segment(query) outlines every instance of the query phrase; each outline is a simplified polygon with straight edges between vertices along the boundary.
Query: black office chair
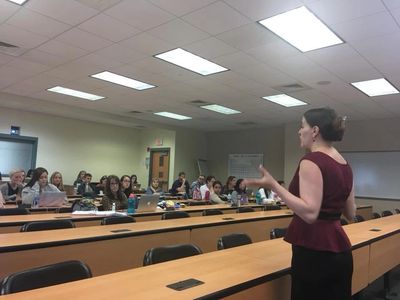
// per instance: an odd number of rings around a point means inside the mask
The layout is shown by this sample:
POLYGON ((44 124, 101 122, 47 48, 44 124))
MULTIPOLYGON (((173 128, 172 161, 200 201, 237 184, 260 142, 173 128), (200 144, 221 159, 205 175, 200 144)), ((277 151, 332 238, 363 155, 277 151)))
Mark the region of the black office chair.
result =
POLYGON ((396 208, 395 209, 396 214, 400 214, 400 209, 396 208))
POLYGON ((25 208, 3 208, 5 209, 0 209, 0 216, 13 215, 27 215, 31 213, 25 208))
POLYGON ((365 221, 364 217, 363 217, 360 215, 356 215, 354 219, 354 222, 361 222, 365 221))
POLYGON ((347 225, 349 224, 347 220, 343 218, 342 219, 341 217, 340 222, 342 226, 347 225))
POLYGON ((379 213, 375 212, 373 212, 372 215, 372 219, 382 218, 381 217, 381 215, 379 213))
POLYGON ((252 242, 251 238, 246 234, 242 233, 233 233, 235 234, 231 234, 220 237, 217 242, 217 249, 220 250, 231 248, 244 245, 251 244, 252 242))
POLYGON ((384 217, 390 216, 394 214, 390 211, 388 210, 384 210, 386 211, 382 211, 381 216, 384 217))
POLYGON ((280 210, 282 209, 281 206, 277 205, 265 205, 263 208, 264 211, 276 210, 280 210))
POLYGON ((172 219, 183 218, 187 218, 191 216, 186 212, 184 211, 169 211, 171 212, 166 212, 162 215, 161 219, 163 220, 172 219))
POLYGON ((152 248, 146 251, 143 262, 143 266, 154 264, 192 256, 202 254, 201 249, 197 246, 193 244, 179 244, 177 245, 166 246, 160 247, 152 248))
POLYGON ((14 273, 4 278, 1 283, 1 290, 0 294, 2 295, 25 291, 64 283, 88 278, 92 277, 91 271, 87 265, 80 261, 74 260, 53 264, 34 268, 14 273))
POLYGON ((287 229, 288 228, 273 228, 272 230, 271 228, 270 235, 270 239, 272 239, 281 238, 285 236, 287 229))
POLYGON ((256 211, 251 207, 240 207, 237 209, 237 213, 241 213, 252 212, 256 211))
POLYGON ((53 230, 62 229, 75 228, 75 227, 74 223, 70 220, 69 220, 63 219, 65 220, 56 220, 40 221, 30 222, 25 224, 20 228, 20 232, 40 231, 45 230, 53 230))
POLYGON ((202 216, 219 215, 221 215, 224 213, 221 210, 217 209, 206 209, 208 210, 205 210, 202 212, 202 216))
POLYGON ((106 217, 102 219, 101 224, 102 225, 123 224, 121 223, 133 223, 137 221, 132 217, 128 216, 112 216, 110 217, 106 217))
POLYGON ((186 204, 188 204, 188 206, 193 206, 208 205, 212 203, 209 201, 190 201, 186 204))
POLYGON ((57 208, 57 213, 72 213, 73 211, 72 207, 62 207, 58 209, 57 208))

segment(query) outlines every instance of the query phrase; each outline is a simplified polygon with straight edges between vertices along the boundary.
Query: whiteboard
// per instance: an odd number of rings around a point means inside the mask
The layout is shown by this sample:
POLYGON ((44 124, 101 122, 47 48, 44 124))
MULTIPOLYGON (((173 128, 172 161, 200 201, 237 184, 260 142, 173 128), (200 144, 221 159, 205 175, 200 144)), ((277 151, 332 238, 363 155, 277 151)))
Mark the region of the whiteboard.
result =
POLYGON ((346 152, 342 153, 345 158, 349 163, 353 171, 355 191, 355 195, 359 197, 369 197, 393 199, 400 199, 400 151, 381 151, 379 152, 346 152))
POLYGON ((228 176, 234 176, 237 178, 259 178, 260 174, 258 170, 259 164, 263 165, 263 154, 229 154, 228 165, 228 176))

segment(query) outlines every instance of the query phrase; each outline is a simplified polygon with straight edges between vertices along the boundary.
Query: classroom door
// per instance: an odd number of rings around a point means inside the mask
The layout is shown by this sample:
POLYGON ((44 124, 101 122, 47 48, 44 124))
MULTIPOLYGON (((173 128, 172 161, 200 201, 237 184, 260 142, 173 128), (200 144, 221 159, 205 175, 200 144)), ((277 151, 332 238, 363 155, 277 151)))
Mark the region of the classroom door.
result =
POLYGON ((164 192, 168 192, 169 182, 169 165, 170 150, 169 148, 165 149, 150 149, 150 159, 149 182, 150 186, 152 178, 158 178, 160 182, 161 187, 164 192))

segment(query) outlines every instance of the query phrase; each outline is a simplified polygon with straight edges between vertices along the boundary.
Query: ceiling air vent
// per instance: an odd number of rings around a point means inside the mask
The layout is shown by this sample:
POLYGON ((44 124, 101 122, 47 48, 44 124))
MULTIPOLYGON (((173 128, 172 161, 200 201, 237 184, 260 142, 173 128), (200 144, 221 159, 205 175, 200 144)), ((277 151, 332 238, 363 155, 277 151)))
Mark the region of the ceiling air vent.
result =
POLYGON ((296 83, 290 83, 292 84, 288 84, 279 86, 271 87, 274 89, 280 91, 284 93, 288 93, 302 91, 311 89, 312 88, 304 84, 296 83))
POLYGON ((245 121, 243 122, 239 122, 236 124, 246 126, 256 125, 257 123, 249 121, 245 121))
POLYGON ((143 112, 137 111, 129 111, 130 114, 140 114, 143 112))
POLYGON ((189 102, 188 103, 192 105, 201 106, 206 105, 211 103, 201 100, 194 100, 189 102))
POLYGON ((0 41, 0 53, 3 53, 9 55, 15 56, 19 56, 23 54, 28 49, 24 49, 19 47, 15 45, 10 44, 2 41, 0 41))

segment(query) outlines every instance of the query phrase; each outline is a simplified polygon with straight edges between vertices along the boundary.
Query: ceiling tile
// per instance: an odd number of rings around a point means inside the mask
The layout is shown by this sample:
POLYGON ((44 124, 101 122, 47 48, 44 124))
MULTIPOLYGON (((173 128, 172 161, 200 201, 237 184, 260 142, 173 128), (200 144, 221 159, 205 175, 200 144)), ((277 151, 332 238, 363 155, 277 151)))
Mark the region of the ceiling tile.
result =
POLYGON ((0 24, 5 21, 9 18, 15 13, 19 10, 20 10, 20 6, 14 4, 8 1, 1 1, 0 4, 0 24))
POLYGON ((391 9, 400 8, 400 2, 397 0, 383 0, 383 1, 388 8, 391 9))
POLYGON ((143 30, 147 30, 167 22, 175 18, 170 14, 156 6, 144 0, 134 0, 136 1, 125 0, 111 8, 104 11, 105 14, 109 15, 129 24, 139 29, 143 30))
POLYGON ((0 40, 7 43, 12 44, 25 49, 30 49, 36 47, 41 44, 47 41, 49 39, 41 35, 35 34, 8 24, 4 24, 0 25, 0 40))
POLYGON ((181 16, 191 12, 208 5, 216 1, 217 0, 150 0, 150 2, 163 9, 177 16, 181 16))
POLYGON ((92 8, 100 11, 108 8, 120 2, 122 0, 75 0, 78 2, 92 8))
POLYGON ((52 55, 46 52, 35 49, 34 49, 27 52, 21 56, 21 58, 29 60, 29 61, 38 63, 52 67, 54 67, 62 64, 68 61, 69 59, 70 58, 57 57, 59 56, 52 55))
POLYGON ((39 50, 59 57, 64 58, 67 60, 72 60, 87 54, 87 51, 83 50, 83 49, 68 45, 68 44, 55 40, 50 40, 50 41, 44 44, 37 48, 39 50))
POLYGON ((127 63, 133 62, 142 59, 146 57, 146 55, 137 51, 133 51, 133 50, 126 47, 124 47, 118 44, 114 44, 110 46, 100 50, 96 51, 95 54, 102 56, 108 59, 111 59, 122 62, 127 63))
POLYGON ((51 38, 69 29, 71 26, 57 21, 53 19, 27 9, 21 9, 9 19, 8 18, 7 23, 14 26, 46 37, 51 38))
POLYGON ((89 51, 93 51, 104 48, 113 44, 111 41, 98 37, 94 35, 81 30, 77 28, 74 28, 58 36, 56 39, 57 40, 76 47, 82 49, 89 51))
POLYGON ((236 52, 234 53, 217 57, 213 60, 214 62, 224 66, 229 66, 229 69, 236 71, 240 70, 246 67, 248 67, 252 65, 256 65, 260 63, 260 61, 255 59, 255 58, 243 52, 236 52))
POLYGON ((163 40, 176 46, 181 46, 197 41, 202 40, 210 36, 206 33, 179 19, 174 20, 147 31, 147 33, 163 40))
POLYGON ((52 18, 71 25, 76 25, 82 22, 98 13, 98 11, 94 9, 87 6, 81 4, 73 0, 66 1, 62 0, 36 0, 32 1, 28 1, 24 7, 44 15, 52 18))
POLYGON ((252 22, 237 11, 233 9, 224 3, 219 1, 204 8, 198 10, 190 14, 184 16, 183 19, 193 25, 213 35, 215 35, 252 22))
POLYGON ((237 52, 236 49, 223 42, 218 39, 211 37, 191 44, 183 47, 188 51, 207 59, 211 59, 217 57, 237 52))
POLYGON ((135 50, 144 53, 146 53, 152 56, 172 49, 173 45, 153 36, 146 33, 141 33, 119 43, 121 45, 135 50))
POLYGON ((79 28, 96 35, 114 42, 118 42, 122 40, 126 39, 140 32, 141 31, 129 25, 111 17, 104 14, 100 14, 79 25, 79 28))

